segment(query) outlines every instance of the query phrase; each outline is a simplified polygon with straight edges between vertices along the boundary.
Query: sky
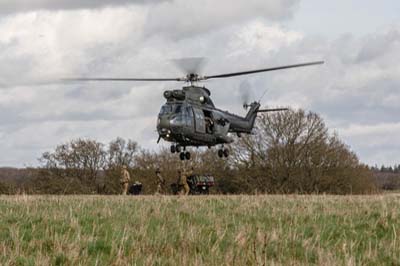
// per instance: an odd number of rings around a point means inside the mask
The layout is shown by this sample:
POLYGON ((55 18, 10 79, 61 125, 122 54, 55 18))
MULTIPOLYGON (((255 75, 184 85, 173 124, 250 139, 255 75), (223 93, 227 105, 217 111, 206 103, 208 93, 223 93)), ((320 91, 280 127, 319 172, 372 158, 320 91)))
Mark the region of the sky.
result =
POLYGON ((242 94, 249 94, 252 99, 258 99, 267 88, 267 93, 263 101, 264 106, 289 106, 319 113, 332 132, 336 133, 359 157, 362 162, 372 165, 400 163, 400 45, 400 2, 392 0, 375 1, 347 0, 324 1, 310 0, 200 0, 196 1, 178 0, 29 0, 1 0, 0 8, 0 166, 38 166, 38 159, 43 152, 53 150, 57 145, 75 138, 91 138, 106 143, 118 137, 129 138, 138 141, 142 148, 157 150, 156 118, 160 107, 164 102, 162 92, 166 89, 179 89, 183 83, 83 83, 55 84, 50 81, 65 77, 180 77, 186 75, 172 63, 173 59, 192 57, 206 57, 207 64, 200 74, 210 75, 312 61, 325 60, 324 65, 204 82, 205 86, 211 90, 214 103, 222 109, 243 115, 242 94))

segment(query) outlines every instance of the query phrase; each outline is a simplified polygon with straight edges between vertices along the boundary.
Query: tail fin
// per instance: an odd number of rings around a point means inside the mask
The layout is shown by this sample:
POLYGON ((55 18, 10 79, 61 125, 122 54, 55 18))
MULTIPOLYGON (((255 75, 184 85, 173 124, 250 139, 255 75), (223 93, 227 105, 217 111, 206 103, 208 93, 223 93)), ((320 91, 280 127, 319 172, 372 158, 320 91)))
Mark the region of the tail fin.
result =
POLYGON ((253 128, 257 115, 258 111, 259 113, 260 103, 256 102, 253 102, 253 103, 249 105, 250 109, 247 114, 245 118, 246 121, 249 122, 249 125, 251 129, 253 128))
POLYGON ((248 127, 250 130, 251 131, 254 126, 256 118, 258 113, 277 112, 282 111, 286 111, 290 110, 287 108, 283 108, 265 109, 260 109, 260 103, 258 102, 254 102, 246 107, 250 107, 250 109, 245 118, 246 122, 248 123, 248 127))

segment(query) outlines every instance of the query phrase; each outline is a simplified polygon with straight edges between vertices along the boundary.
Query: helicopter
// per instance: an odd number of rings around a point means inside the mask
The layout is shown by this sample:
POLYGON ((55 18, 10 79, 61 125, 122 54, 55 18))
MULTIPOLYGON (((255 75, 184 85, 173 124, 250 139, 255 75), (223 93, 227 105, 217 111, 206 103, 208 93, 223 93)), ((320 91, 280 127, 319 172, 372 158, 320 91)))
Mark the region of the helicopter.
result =
POLYGON ((220 109, 215 106, 211 98, 211 91, 204 86, 196 85, 200 82, 212 79, 219 79, 265 72, 323 64, 323 61, 317 61, 306 63, 296 64, 245 71, 228 73, 215 75, 207 75, 201 76, 194 70, 189 71, 186 76, 178 78, 73 78, 63 79, 63 81, 126 81, 165 82, 169 81, 184 82, 188 85, 180 89, 164 91, 163 95, 167 102, 161 107, 157 120, 158 144, 161 139, 172 143, 170 147, 171 153, 178 153, 181 160, 190 160, 191 154, 187 151, 187 147, 207 147, 220 146, 217 153, 220 158, 229 157, 229 150, 224 146, 231 144, 234 140, 231 134, 235 134, 240 137, 244 134, 251 134, 258 114, 260 113, 284 111, 289 110, 286 108, 262 109, 259 101, 255 101, 249 104, 245 103, 243 106, 248 112, 244 117, 220 109))

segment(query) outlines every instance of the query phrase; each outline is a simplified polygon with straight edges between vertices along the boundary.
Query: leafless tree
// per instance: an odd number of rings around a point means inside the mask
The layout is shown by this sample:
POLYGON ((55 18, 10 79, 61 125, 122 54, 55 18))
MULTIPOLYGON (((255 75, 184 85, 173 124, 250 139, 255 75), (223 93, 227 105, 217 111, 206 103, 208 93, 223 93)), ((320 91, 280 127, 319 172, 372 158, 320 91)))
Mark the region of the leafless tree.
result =
POLYGON ((106 155, 103 144, 93 140, 85 139, 77 139, 61 145, 57 146, 54 152, 45 152, 40 159, 47 169, 52 170, 57 175, 63 177, 76 177, 82 181, 86 181, 92 183, 96 182, 100 170, 104 169, 106 155))
POLYGON ((131 140, 127 141, 119 137, 109 143, 107 158, 107 164, 108 168, 118 168, 124 165, 131 168, 134 166, 134 156, 138 149, 138 145, 135 141, 131 140))
POLYGON ((320 116, 311 112, 307 113, 302 110, 291 111, 262 115, 259 119, 255 130, 256 134, 241 138, 233 147, 233 156, 231 161, 234 166, 246 173, 251 182, 265 191, 306 193, 317 192, 328 192, 351 191, 355 188, 360 188, 361 183, 369 183, 364 167, 360 164, 356 155, 346 145, 341 142, 336 134, 331 135, 320 116), (358 179, 361 174, 365 176, 365 180, 358 179), (353 184, 357 179, 357 185, 353 184))

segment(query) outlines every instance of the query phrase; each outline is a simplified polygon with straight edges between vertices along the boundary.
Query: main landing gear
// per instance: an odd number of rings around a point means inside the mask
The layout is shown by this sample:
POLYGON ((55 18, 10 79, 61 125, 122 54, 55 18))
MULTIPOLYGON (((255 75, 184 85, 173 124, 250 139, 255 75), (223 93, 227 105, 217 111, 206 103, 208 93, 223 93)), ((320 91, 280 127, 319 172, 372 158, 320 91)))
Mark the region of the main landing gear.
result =
POLYGON ((176 145, 171 145, 170 149, 171 153, 180 153, 179 156, 179 157, 182 161, 185 160, 190 160, 191 156, 190 152, 186 151, 186 147, 183 147, 183 150, 182 147, 178 144, 176 145))
MULTIPOLYGON (((180 160, 184 161, 185 160, 189 160, 191 159, 191 155, 190 152, 186 151, 186 147, 183 147, 178 144, 174 145, 171 145, 170 149, 171 153, 179 153, 179 156, 180 160)), ((225 148, 222 146, 217 152, 218 156, 221 158, 227 158, 229 155, 229 150, 225 148)))

